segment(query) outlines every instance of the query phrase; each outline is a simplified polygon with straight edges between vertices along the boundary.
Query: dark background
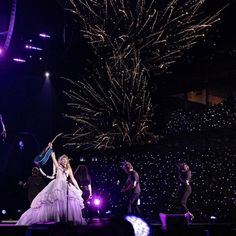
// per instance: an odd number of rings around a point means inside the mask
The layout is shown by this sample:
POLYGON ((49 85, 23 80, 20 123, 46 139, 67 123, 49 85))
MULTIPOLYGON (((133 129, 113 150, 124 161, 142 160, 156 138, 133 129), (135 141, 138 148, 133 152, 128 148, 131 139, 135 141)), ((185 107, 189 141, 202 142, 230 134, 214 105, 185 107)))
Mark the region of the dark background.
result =
MULTIPOLYGON (((62 10, 63 1, 33 0, 18 0, 15 26, 10 46, 6 54, 0 56, 0 112, 3 116, 7 131, 7 139, 0 144, 1 176, 1 187, 2 191, 1 198, 2 208, 11 206, 14 210, 18 208, 26 208, 27 204, 26 195, 16 184, 19 179, 25 179, 30 175, 34 157, 57 133, 67 130, 70 126, 62 115, 65 111, 66 100, 61 91, 65 89, 65 84, 60 77, 65 76, 74 79, 80 79, 86 64, 86 60, 91 54, 90 49, 79 33, 79 28, 72 27, 70 17, 62 10), (43 48, 43 51, 27 51, 24 46, 31 41, 33 45, 43 48), (42 39, 37 35, 42 32, 48 33, 51 37, 50 39, 42 39), (16 57, 24 58, 27 63, 16 63, 12 59, 16 57), (44 71, 50 71, 50 79, 45 78, 44 71), (25 147, 20 150, 19 141, 23 141, 25 147)), ((168 107, 175 109, 182 108, 184 104, 177 99, 173 99, 170 95, 206 88, 218 88, 223 89, 225 99, 235 94, 236 78, 236 37, 235 20, 236 1, 231 0, 229 5, 222 13, 222 18, 209 32, 205 40, 201 41, 180 60, 161 78, 152 78, 153 94, 153 102, 164 110, 168 107)), ((11 1, 1 0, 0 7, 0 32, 7 30, 9 25, 9 19, 11 8, 11 1)), ((213 12, 225 5, 227 1, 221 0, 209 0, 206 5, 206 10, 213 12)), ((71 152, 74 158, 73 168, 79 162, 80 154, 71 152)), ((177 154, 179 150, 173 152, 173 162, 178 161, 177 154)), ((88 158, 88 163, 92 169, 96 165, 88 158)), ((4 38, 0 35, 0 46, 4 42, 4 38)), ((58 153, 64 151, 58 146, 58 153)), ((94 181, 98 189, 100 188, 98 182, 94 181)), ((204 212, 198 216, 204 218, 204 212)), ((169 158, 169 154, 165 156, 164 160, 169 158)), ((158 169, 160 163, 155 163, 158 169)), ((202 163, 199 159, 195 163, 202 163)), ((154 153, 160 152, 158 148, 154 153)), ((221 165, 214 170, 219 170, 221 165)), ((94 170, 93 176, 97 175, 94 170)), ((156 189, 160 189, 161 184, 156 189)), ((98 155, 94 153, 93 157, 98 155)), ((100 164, 97 164, 99 170, 100 164)), ((118 157, 121 159, 126 157, 118 157)))

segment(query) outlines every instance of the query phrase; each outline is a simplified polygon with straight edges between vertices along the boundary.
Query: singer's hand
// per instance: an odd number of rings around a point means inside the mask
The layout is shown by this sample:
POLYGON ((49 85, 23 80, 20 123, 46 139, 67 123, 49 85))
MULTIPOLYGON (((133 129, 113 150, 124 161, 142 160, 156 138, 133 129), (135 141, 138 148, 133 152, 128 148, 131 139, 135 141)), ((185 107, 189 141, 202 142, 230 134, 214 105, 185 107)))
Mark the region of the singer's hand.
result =
POLYGON ((48 147, 51 148, 52 148, 52 144, 53 143, 49 142, 48 147))
POLYGON ((39 162, 35 162, 36 168, 37 166, 40 170, 40 166, 39 162))

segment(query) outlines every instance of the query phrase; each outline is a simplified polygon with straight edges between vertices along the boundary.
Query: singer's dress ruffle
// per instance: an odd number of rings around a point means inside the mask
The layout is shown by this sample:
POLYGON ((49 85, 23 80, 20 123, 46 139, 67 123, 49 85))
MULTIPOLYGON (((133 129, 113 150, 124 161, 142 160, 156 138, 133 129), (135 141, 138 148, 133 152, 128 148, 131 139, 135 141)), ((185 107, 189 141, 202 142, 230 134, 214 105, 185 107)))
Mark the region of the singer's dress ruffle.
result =
POLYGON ((81 211, 84 207, 82 196, 82 191, 77 189, 74 185, 70 183, 68 184, 66 175, 62 167, 58 167, 57 170, 56 178, 49 183, 35 198, 32 202, 31 207, 27 211, 23 213, 19 220, 18 219, 17 225, 29 225, 37 223, 55 222, 66 221, 72 221, 76 224, 85 224, 85 220, 82 216, 82 211, 81 211), (67 195, 67 190, 68 192, 68 198, 67 195))

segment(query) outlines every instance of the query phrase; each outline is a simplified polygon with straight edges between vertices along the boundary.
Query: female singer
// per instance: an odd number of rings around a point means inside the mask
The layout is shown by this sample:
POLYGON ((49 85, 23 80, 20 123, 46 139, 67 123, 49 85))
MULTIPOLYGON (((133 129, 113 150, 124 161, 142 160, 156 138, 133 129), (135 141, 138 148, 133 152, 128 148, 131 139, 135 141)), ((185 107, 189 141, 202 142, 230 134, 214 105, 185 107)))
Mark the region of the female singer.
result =
MULTIPOLYGON (((82 192, 79 187, 77 182, 74 177, 73 172, 70 165, 68 156, 64 155, 60 156, 57 161, 54 151, 51 156, 53 163, 56 168, 56 178, 51 181, 33 200, 30 208, 22 215, 16 225, 29 225, 37 223, 44 223, 53 221, 55 222, 68 221, 73 222, 76 224, 84 224, 86 223, 82 215, 82 210, 84 207, 82 196, 82 192), (71 181, 67 181, 68 177, 69 177, 71 181)), ((49 148, 52 148, 52 143, 49 143, 49 148)))

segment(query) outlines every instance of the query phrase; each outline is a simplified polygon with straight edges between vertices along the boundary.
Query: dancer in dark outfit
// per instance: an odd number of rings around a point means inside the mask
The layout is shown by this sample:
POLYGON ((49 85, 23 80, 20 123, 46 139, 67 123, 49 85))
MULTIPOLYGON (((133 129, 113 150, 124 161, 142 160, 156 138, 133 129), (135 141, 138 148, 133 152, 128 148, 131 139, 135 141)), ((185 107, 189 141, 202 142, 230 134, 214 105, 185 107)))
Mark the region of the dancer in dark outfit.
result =
POLYGON ((192 213, 189 210, 187 206, 187 203, 188 199, 192 192, 191 182, 191 178, 192 174, 190 169, 188 165, 185 163, 180 163, 178 166, 178 171, 179 185, 177 195, 178 204, 182 213, 188 213, 191 219, 195 218, 194 217, 192 213))
POLYGON ((133 167, 130 162, 125 161, 125 162, 122 163, 122 168, 126 173, 128 176, 124 186, 123 187, 121 191, 123 192, 127 192, 128 194, 128 198, 127 213, 130 214, 134 214, 141 215, 140 209, 138 208, 137 203, 141 192, 139 180, 139 176, 137 172, 133 169, 133 167))
POLYGON ((74 173, 74 176, 79 186, 82 191, 82 197, 84 201, 85 208, 81 210, 84 218, 88 218, 88 200, 92 197, 92 193, 91 178, 88 172, 88 169, 86 165, 78 165, 78 166, 74 173))
POLYGON ((74 173, 75 178, 79 186, 82 191, 83 192, 82 197, 83 198, 85 203, 89 200, 88 199, 92 197, 92 196, 91 178, 88 172, 88 170, 87 166, 83 165, 78 165, 78 166, 74 173))

